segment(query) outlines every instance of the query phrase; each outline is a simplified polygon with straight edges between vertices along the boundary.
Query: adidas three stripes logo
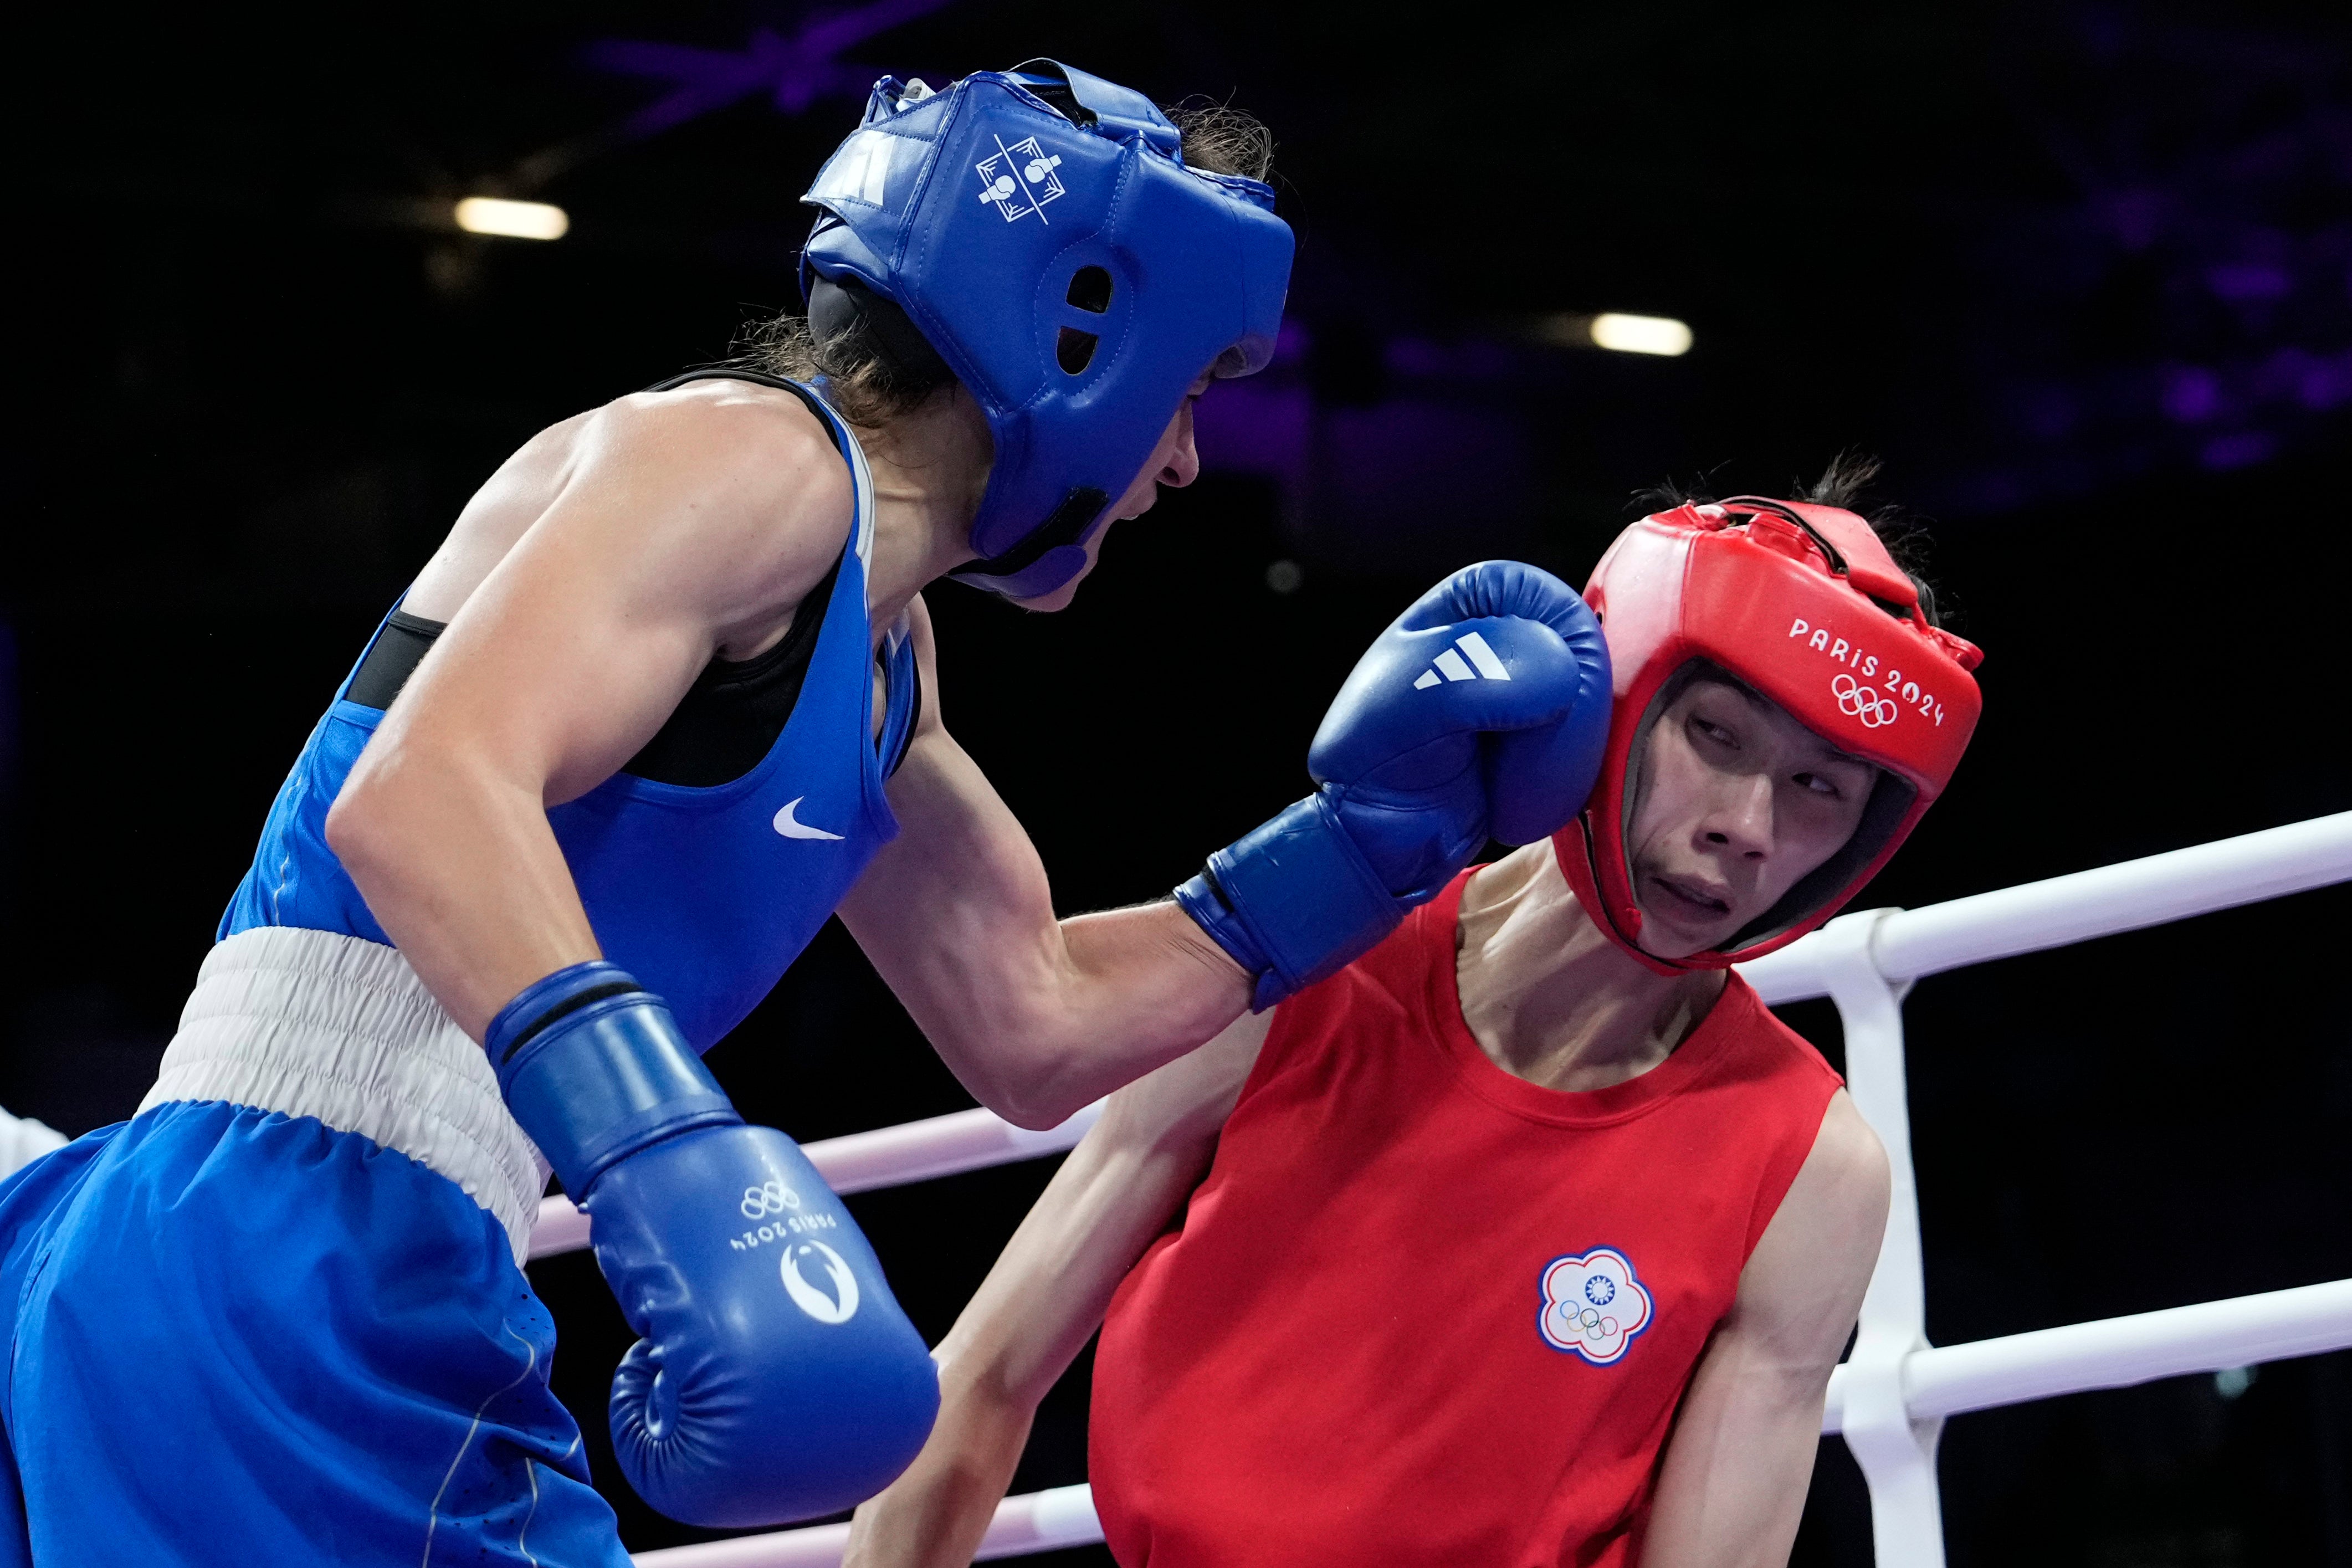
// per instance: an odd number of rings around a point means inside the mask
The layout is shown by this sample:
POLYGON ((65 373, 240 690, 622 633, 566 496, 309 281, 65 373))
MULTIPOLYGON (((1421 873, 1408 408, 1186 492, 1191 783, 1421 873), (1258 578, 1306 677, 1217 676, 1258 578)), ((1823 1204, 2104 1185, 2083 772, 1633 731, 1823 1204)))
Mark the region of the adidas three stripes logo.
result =
POLYGON ((1415 689, 1424 689, 1446 681, 1465 681, 1482 678, 1504 681, 1511 679, 1506 667, 1480 634, 1474 631, 1455 639, 1454 646, 1441 652, 1413 684, 1415 689))

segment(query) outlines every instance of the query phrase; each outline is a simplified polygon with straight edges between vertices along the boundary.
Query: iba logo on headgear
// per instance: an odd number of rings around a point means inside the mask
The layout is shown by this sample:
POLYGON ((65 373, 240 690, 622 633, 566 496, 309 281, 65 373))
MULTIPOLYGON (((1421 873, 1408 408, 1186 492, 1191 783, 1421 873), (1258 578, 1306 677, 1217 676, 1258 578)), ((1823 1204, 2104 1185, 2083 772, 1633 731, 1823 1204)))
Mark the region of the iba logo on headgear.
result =
POLYGON ((982 181, 979 201, 994 206, 1008 223, 1034 214, 1047 222, 1042 207, 1066 195, 1066 188, 1055 171, 1063 163, 1060 155, 1047 153, 1034 135, 1008 146, 997 139, 998 152, 974 165, 982 181))
POLYGON ((1647 1327, 1653 1315, 1653 1298, 1637 1279, 1630 1260, 1614 1249, 1602 1247, 1582 1254, 1559 1257, 1547 1265, 1542 1274, 1538 1329, 1544 1341, 1557 1350, 1577 1354, 1592 1365, 1608 1365, 1622 1358, 1634 1338, 1647 1327))
POLYGON ((806 1315, 824 1324, 838 1324, 847 1322, 856 1312, 861 1299, 855 1276, 839 1254, 821 1242, 806 1241, 785 1247, 781 1262, 782 1281, 791 1299, 806 1315), (803 1260, 818 1259, 831 1292, 808 1279, 802 1267, 803 1260))

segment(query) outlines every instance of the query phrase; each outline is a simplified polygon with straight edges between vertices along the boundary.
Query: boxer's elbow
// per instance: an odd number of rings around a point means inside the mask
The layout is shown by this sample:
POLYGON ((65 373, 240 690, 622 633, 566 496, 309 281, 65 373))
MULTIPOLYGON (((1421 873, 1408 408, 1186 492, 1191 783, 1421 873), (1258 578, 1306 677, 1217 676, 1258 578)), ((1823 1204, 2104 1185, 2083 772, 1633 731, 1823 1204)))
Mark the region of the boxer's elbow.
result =
POLYGON ((361 755, 323 822, 326 844, 370 902, 448 854, 449 840, 478 837, 464 833, 464 818, 482 814, 467 811, 467 796, 478 794, 458 770, 444 765, 413 747, 379 741, 361 755))
POLYGON ((1208 994, 1141 984, 1129 970, 1101 971, 1066 963, 1027 971, 1029 984, 1013 984, 992 999, 996 1005, 971 1009, 930 1034, 974 1098, 1004 1120, 1032 1131, 1051 1129, 1134 1079, 1202 1044, 1232 1021, 1244 998, 1208 994))
POLYGON ((363 890, 381 868, 398 864, 402 855, 398 791, 387 787, 381 771, 366 767, 364 758, 345 783, 324 819, 324 836, 330 850, 363 890))
POLYGON ((1059 1126, 1093 1102, 1082 1089, 1066 1092, 1037 1094, 1016 1103, 1010 1113, 998 1112, 1016 1126, 1031 1131, 1045 1131, 1059 1126))
POLYGON ((1062 1064, 1055 1060, 1013 1059, 992 1062, 986 1069, 966 1075, 966 1086, 986 1109, 1015 1126, 1031 1131, 1042 1131, 1059 1125, 1092 1100, 1080 1085, 1071 1084, 1062 1064))
POLYGON ((1105 1092, 1088 1082, 1099 1026, 1083 1005, 1085 987, 1057 944, 982 942, 958 961, 951 982, 927 987, 919 1016, 926 1035, 966 1089, 987 1110, 1020 1128, 1039 1131, 1057 1125, 1105 1092))
POLYGON ((1023 1023, 1001 1018, 993 1027, 977 1031, 958 1043, 962 1047, 955 1052, 961 1079, 982 1105, 1013 1125, 1032 1131, 1055 1127, 1104 1093, 1087 1070, 1093 1054, 1078 1040, 1036 1019, 1023 1023))

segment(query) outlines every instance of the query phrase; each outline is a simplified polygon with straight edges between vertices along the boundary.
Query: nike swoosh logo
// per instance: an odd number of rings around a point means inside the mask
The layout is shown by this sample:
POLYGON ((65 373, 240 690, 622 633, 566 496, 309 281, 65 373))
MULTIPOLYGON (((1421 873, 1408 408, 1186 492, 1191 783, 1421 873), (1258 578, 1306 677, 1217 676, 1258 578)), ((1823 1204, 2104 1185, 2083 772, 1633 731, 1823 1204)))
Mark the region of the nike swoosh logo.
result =
POLYGON ((839 841, 844 836, 801 823, 795 819, 795 810, 805 797, 794 797, 779 810, 772 820, 774 830, 782 837, 795 839, 839 841))

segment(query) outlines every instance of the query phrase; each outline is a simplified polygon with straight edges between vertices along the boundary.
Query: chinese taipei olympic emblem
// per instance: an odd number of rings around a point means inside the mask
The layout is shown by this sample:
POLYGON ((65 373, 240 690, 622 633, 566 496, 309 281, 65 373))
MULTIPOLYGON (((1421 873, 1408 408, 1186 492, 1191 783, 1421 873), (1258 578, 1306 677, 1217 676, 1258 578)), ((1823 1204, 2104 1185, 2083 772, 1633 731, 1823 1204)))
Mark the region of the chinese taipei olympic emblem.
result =
POLYGON ((1650 1324, 1654 1305, 1648 1290, 1639 1282, 1630 1260, 1614 1249, 1603 1247, 1584 1254, 1559 1257, 1546 1266, 1540 1277, 1539 1334, 1553 1349, 1576 1354, 1593 1365, 1609 1365, 1622 1358, 1633 1340, 1650 1324))

